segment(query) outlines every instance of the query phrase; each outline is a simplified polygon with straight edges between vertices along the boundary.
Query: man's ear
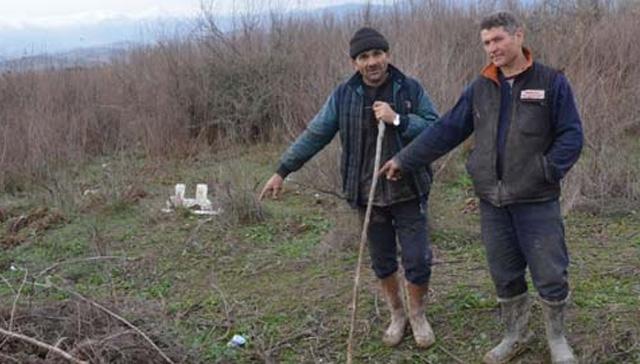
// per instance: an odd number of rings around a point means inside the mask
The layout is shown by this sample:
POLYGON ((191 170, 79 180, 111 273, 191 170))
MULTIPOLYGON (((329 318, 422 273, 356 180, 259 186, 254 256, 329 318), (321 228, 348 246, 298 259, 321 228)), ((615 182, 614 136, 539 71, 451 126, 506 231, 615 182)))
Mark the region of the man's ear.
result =
POLYGON ((524 30, 522 27, 518 27, 514 33, 514 35, 522 44, 524 41, 524 30))

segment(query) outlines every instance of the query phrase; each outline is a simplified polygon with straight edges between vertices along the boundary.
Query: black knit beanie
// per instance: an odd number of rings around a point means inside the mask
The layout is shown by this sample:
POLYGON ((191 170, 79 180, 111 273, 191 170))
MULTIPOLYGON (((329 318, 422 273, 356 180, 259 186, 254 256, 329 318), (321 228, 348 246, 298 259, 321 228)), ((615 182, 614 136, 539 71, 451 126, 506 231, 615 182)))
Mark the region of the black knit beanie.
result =
POLYGON ((375 29, 367 27, 364 27, 356 31, 350 41, 350 49, 349 53, 351 58, 354 59, 361 53, 373 49, 379 49, 387 52, 389 49, 389 45, 385 37, 375 29))

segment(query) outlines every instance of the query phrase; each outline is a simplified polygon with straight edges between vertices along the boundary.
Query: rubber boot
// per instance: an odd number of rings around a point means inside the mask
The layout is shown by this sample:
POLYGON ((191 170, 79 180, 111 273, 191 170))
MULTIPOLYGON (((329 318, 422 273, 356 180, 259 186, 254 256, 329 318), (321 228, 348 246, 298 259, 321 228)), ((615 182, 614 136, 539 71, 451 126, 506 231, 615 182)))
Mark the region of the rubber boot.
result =
POLYGON ((425 315, 425 296, 428 291, 428 284, 416 285, 410 282, 406 282, 408 298, 409 320, 417 347, 425 349, 431 346, 435 343, 435 336, 431 327, 425 315))
POLYGON ((487 364, 497 364, 506 363, 526 350, 526 345, 534 335, 528 328, 528 322, 530 314, 530 301, 528 293, 526 293, 507 299, 498 298, 501 308, 501 317, 505 329, 503 338, 499 344, 484 355, 483 362, 487 364))
POLYGON ((389 346, 396 346, 402 341, 407 323, 407 317, 405 313, 404 307, 400 290, 400 286, 396 275, 395 273, 384 279, 380 280, 381 288, 390 311, 391 320, 390 324, 383 335, 382 341, 389 346))
POLYGON ((542 303, 543 312, 545 320, 545 326, 548 343, 551 355, 551 362, 554 364, 573 364, 578 363, 571 348, 566 340, 564 326, 564 320, 568 298, 558 302, 553 302, 541 299, 542 303))

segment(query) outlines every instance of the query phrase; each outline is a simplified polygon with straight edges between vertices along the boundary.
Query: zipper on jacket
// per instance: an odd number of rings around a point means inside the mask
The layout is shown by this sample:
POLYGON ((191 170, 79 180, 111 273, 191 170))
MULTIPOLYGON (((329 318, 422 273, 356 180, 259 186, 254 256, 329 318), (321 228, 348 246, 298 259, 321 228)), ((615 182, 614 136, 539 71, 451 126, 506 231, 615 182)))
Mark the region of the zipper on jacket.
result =
POLYGON ((504 147, 502 155, 499 150, 497 151, 496 172, 497 177, 498 181, 498 204, 500 207, 502 206, 504 193, 503 180, 505 176, 506 168, 506 155, 509 136, 510 130, 512 125, 515 121, 516 109, 516 99, 514 91, 515 79, 513 84, 509 85, 510 89, 511 97, 511 103, 510 118, 505 130, 503 147, 504 147), (501 156, 502 157, 501 166, 501 172, 498 176, 498 170, 497 166, 499 162, 501 156))
POLYGON ((505 131, 504 150, 503 158, 502 163, 502 176, 499 178, 502 180, 504 179, 506 170, 506 159, 507 145, 511 127, 515 121, 516 113, 516 97, 514 96, 514 92, 515 79, 510 89, 511 95, 511 113, 510 117, 509 122, 505 131))

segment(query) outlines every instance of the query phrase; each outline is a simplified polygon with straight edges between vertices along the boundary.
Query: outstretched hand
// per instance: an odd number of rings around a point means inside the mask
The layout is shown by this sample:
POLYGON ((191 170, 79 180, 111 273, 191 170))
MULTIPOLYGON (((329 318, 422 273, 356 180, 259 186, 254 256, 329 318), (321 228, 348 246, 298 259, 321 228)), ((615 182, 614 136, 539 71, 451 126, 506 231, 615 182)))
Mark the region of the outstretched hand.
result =
POLYGON ((380 169, 378 173, 379 176, 386 176, 387 180, 396 181, 402 178, 402 171, 400 166, 398 162, 393 158, 385 163, 380 169))
POLYGON ((276 173, 269 179, 263 188, 259 196, 259 200, 262 201, 264 197, 270 194, 273 199, 277 199, 282 190, 283 180, 281 176, 276 173))

